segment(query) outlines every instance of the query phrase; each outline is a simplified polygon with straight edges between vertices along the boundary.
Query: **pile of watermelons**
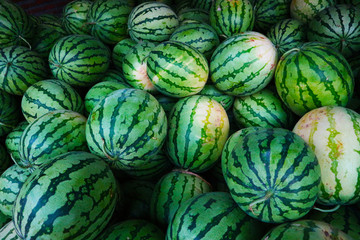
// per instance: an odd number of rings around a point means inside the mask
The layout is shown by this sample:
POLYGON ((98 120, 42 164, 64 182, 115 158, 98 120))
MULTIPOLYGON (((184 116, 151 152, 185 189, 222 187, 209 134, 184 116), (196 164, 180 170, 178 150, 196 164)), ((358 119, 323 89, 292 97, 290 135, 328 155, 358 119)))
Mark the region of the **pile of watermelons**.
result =
POLYGON ((133 0, 74 0, 64 7, 62 16, 32 16, 9 0, 0 1, 0 239, 53 240, 163 240, 275 240, 360 239, 360 101, 359 97, 360 63, 360 0, 210 0, 159 1, 133 0))

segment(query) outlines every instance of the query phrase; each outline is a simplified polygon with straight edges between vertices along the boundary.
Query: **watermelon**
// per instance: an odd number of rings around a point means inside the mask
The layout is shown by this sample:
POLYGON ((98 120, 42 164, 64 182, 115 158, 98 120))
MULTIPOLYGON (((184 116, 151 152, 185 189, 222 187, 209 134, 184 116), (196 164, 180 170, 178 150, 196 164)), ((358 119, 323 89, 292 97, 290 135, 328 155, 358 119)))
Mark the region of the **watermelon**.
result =
POLYGON ((19 162, 20 160, 19 145, 22 133, 29 124, 27 121, 22 121, 7 135, 5 141, 5 145, 7 149, 8 154, 9 153, 11 157, 14 162, 19 162))
POLYGON ((106 162, 92 154, 84 152, 69 152, 58 156, 34 171, 25 182, 20 191, 14 204, 13 216, 13 220, 17 234, 23 239, 57 239, 68 240, 73 239, 82 240, 84 239, 89 240, 96 239, 97 235, 105 228, 114 210, 118 196, 116 192, 117 187, 115 177, 106 162))
POLYGON ((86 118, 79 113, 68 110, 56 110, 47 113, 38 118, 30 124, 24 131, 21 137, 19 147, 21 166, 24 167, 33 169, 49 161, 49 159, 63 153, 70 151, 86 151, 87 147, 85 135, 86 118))
POLYGON ((191 46, 195 48, 201 52, 208 60, 216 48, 220 43, 219 37, 214 29, 209 25, 205 23, 199 22, 191 22, 189 23, 185 22, 176 29, 170 37, 170 40, 182 42, 191 46))
POLYGON ((10 218, 13 216, 12 212, 14 203, 17 196, 21 188, 26 180, 30 175, 30 171, 21 168, 15 164, 10 167, 1 174, 0 179, 0 211, 4 214, 10 218))
POLYGON ((92 35, 99 39, 103 42, 110 45, 114 45, 127 36, 127 27, 128 17, 132 9, 127 1, 121 0, 96 0, 90 7, 87 18, 87 23, 85 24, 90 24, 90 31, 92 35))
POLYGON ((273 25, 281 21, 290 17, 290 6, 291 0, 280 0, 276 1, 270 0, 252 0, 254 8, 255 20, 254 29, 261 32, 265 32, 273 25))
POLYGON ((4 136, 6 135, 14 129, 19 121, 20 116, 19 107, 20 105, 17 98, 14 96, 0 89, 0 136, 4 136))
POLYGON ((298 219, 306 215, 313 207, 317 199, 317 196, 320 189, 320 166, 315 154, 302 138, 288 130, 280 128, 264 128, 259 130, 250 132, 244 136, 240 137, 233 149, 225 161, 227 165, 225 169, 226 173, 224 177, 230 190, 231 195, 240 208, 249 215, 263 222, 276 223, 281 223, 298 219))
POLYGON ((344 233, 331 225, 321 221, 305 220, 299 220, 294 222, 285 223, 274 228, 264 236, 261 240, 297 240, 301 239, 314 240, 326 240, 330 239, 343 240, 355 240, 344 233))
POLYGON ((0 3, 0 49, 5 48, 10 46, 21 45, 29 46, 29 41, 33 36, 34 24, 29 16, 22 8, 15 4, 11 1, 5 0, 1 0, 0 3))
POLYGON ((85 23, 87 23, 87 15, 90 8, 92 4, 92 1, 88 0, 75 0, 66 4, 63 9, 63 13, 62 24, 67 31, 68 32, 72 34, 90 34, 90 25, 85 23))
POLYGON ((123 60, 125 56, 136 44, 136 42, 130 38, 125 38, 117 43, 114 47, 112 53, 112 61, 114 66, 117 70, 122 72, 122 68, 123 60))
POLYGON ((144 240, 164 240, 164 234, 159 227, 148 221, 140 219, 131 219, 129 220, 123 221, 109 227, 96 239, 99 240, 115 240, 119 239, 144 240))
POLYGON ((360 199, 360 181, 359 177, 360 157, 358 150, 360 147, 360 141, 359 137, 360 131, 360 115, 354 111, 343 107, 335 106, 325 106, 311 111, 304 115, 295 125, 293 132, 302 137, 313 150, 318 158, 321 170, 321 185, 318 202, 327 205, 343 205, 357 203, 360 199))
POLYGON ((343 54, 345 57, 349 57, 357 55, 356 52, 360 51, 360 7, 356 7, 349 5, 342 4, 340 5, 332 6, 324 9, 320 12, 309 22, 307 34, 309 41, 323 42, 333 47, 343 54))
POLYGON ((213 1, 211 0, 190 0, 190 5, 192 8, 196 8, 205 10, 206 11, 210 11, 211 6, 213 1))
POLYGON ((14 225, 15 224, 11 221, 7 221, 5 225, 0 229, 0 235, 2 238, 2 240, 21 240, 21 239, 17 234, 14 225))
POLYGON ((175 169, 171 172, 165 175, 156 183, 151 199, 150 208, 150 212, 152 219, 161 225, 166 226, 171 220, 174 214, 184 202, 191 198, 210 191, 212 190, 211 185, 204 179, 198 175, 188 171, 175 169))
POLYGON ((190 199, 181 205, 175 214, 168 226, 167 231, 166 240, 180 240, 184 239, 188 240, 205 239, 218 240, 235 239, 258 240, 263 235, 262 224, 247 216, 236 204, 229 193, 221 192, 212 192, 202 194, 190 199))
POLYGON ((182 9, 182 10, 178 12, 178 17, 180 24, 181 24, 189 20, 198 21, 205 23, 210 24, 209 13, 209 12, 203 9, 195 8, 185 8, 187 9, 182 9))
POLYGON ((0 174, 2 173, 12 164, 11 159, 9 155, 5 146, 1 143, 0 144, 0 174))
POLYGON ((37 20, 33 20, 37 23, 35 24, 51 24, 55 23, 57 24, 61 24, 61 18, 58 17, 58 16, 50 14, 42 14, 38 16, 32 16, 31 14, 31 17, 33 17, 37 20))
POLYGON ((108 69, 110 62, 110 50, 100 41, 88 35, 71 35, 64 37, 57 41, 51 50, 49 57, 49 65, 54 77, 57 79, 62 80, 71 85, 78 86, 90 86, 100 81, 108 69))
POLYGON ((290 13, 292 18, 300 21, 304 23, 308 22, 322 10, 327 8, 336 4, 336 0, 310 0, 306 1, 302 0, 292 0, 291 2, 290 9, 290 13))
POLYGON ((0 50, 0 88, 8 93, 18 95, 23 95, 27 88, 36 82, 40 80, 46 79, 48 75, 48 70, 47 66, 45 62, 37 52, 32 51, 26 47, 18 46, 12 46, 0 50))
POLYGON ((99 156, 107 158, 112 166, 119 169, 135 169, 143 164, 158 153, 164 143, 167 132, 167 120, 164 111, 156 99, 150 94, 142 90, 134 89, 120 89, 110 94, 99 102, 94 108, 89 116, 86 126, 86 138, 90 151, 99 156))
POLYGON ((235 98, 234 96, 228 95, 223 93, 217 89, 214 85, 206 84, 199 94, 200 95, 206 96, 217 101, 218 102, 223 106, 226 111, 230 109, 233 105, 235 98))
POLYGON ((167 96, 180 98, 196 94, 200 92, 206 83, 209 75, 209 67, 206 58, 196 49, 182 42, 170 41, 165 41, 153 48, 147 59, 147 74, 157 90, 167 96))
POLYGON ((173 32, 179 24, 178 16, 176 14, 169 6, 163 3, 159 2, 152 1, 150 2, 145 2, 135 7, 131 12, 129 16, 128 23, 129 34, 132 39, 137 42, 141 41, 148 41, 158 43, 168 40, 173 32))
POLYGON ((351 69, 345 58, 337 51, 325 44, 314 42, 304 43, 300 48, 295 48, 285 53, 280 60, 276 68, 275 77, 275 81, 277 92, 284 103, 295 113, 300 116, 313 109, 330 105, 345 106, 351 98, 354 90, 354 81, 351 69))
POLYGON ((285 105, 277 95, 276 93, 266 87, 265 89, 251 95, 242 97, 237 97, 234 102, 233 111, 237 124, 242 127, 250 127, 254 126, 269 128, 285 128, 289 129, 293 127, 292 119, 293 119, 292 113, 285 105))
POLYGON ((126 85, 126 80, 121 72, 115 69, 109 69, 105 74, 101 81, 114 81, 122 83, 126 85))
POLYGON ((248 0, 215 0, 211 6, 210 13, 209 17, 211 26, 214 28, 218 35, 226 38, 246 31, 252 31, 254 24, 255 16, 252 3, 248 0))
POLYGON ((127 83, 134 88, 138 89, 145 90, 151 93, 156 93, 157 91, 155 87, 148 77, 147 72, 147 58, 152 49, 155 47, 155 44, 148 42, 140 42, 129 50, 127 54, 124 56, 122 66, 122 71, 127 83))
POLYGON ((301 22, 295 19, 287 19, 280 21, 271 27, 270 27, 266 35, 275 46, 278 50, 279 56, 283 55, 286 52, 294 48, 301 47, 302 44, 306 42, 306 36, 305 25, 301 22))
POLYGON ((59 80, 52 79, 40 81, 34 84, 27 89, 22 98, 21 105, 22 112, 26 120, 30 123, 39 117, 49 112, 62 109, 67 110, 71 110, 82 114, 84 111, 84 105, 83 101, 81 97, 77 91, 68 84, 59 80))
POLYGON ((237 96, 246 96, 257 92, 264 88, 271 80, 274 74, 277 61, 277 52, 275 47, 271 41, 265 36, 257 32, 249 31, 228 38, 217 47, 210 60, 210 66, 211 80, 219 90, 227 94, 237 96))
POLYGON ((220 156, 224 145, 227 139, 229 130, 229 121, 225 109, 217 101, 205 96, 195 95, 196 96, 187 97, 180 100, 175 104, 169 117, 169 129, 167 139, 166 149, 172 163, 178 167, 186 169, 193 172, 202 172, 212 167, 216 162, 220 156))

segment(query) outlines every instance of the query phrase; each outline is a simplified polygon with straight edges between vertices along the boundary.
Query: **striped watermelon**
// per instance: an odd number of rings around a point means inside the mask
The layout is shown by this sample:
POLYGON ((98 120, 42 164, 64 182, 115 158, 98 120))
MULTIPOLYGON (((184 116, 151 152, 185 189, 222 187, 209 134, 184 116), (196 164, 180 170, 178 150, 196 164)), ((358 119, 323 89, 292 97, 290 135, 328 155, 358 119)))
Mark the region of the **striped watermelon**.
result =
POLYGON ((20 116, 21 116, 19 109, 20 103, 19 105, 18 99, 14 96, 0 89, 0 137, 6 135, 14 129, 19 121, 20 116))
POLYGON ((226 111, 228 111, 233 105, 235 98, 234 96, 228 95, 223 93, 217 89, 214 85, 206 84, 203 89, 199 92, 199 95, 207 96, 208 97, 215 100, 221 104, 226 111))
POLYGON ((56 22, 54 23, 60 23, 61 25, 61 18, 60 18, 57 16, 50 14, 41 14, 43 15, 35 16, 31 15, 29 16, 37 19, 33 21, 37 22, 35 23, 38 24, 45 24, 52 23, 56 22))
POLYGON ((15 163, 21 162, 20 161, 19 145, 21 137, 21 136, 23 132, 25 129, 29 124, 27 121, 22 121, 6 136, 5 143, 6 148, 12 159, 15 163))
POLYGON ((36 82, 40 80, 46 79, 48 75, 48 69, 46 64, 39 54, 25 47, 19 46, 12 46, 0 50, 0 89, 1 89, 11 94, 19 95, 23 95, 27 88, 36 82))
POLYGON ((248 0, 215 0, 211 6, 210 13, 209 17, 211 26, 215 29, 219 36, 228 37, 233 36, 239 33, 252 30, 254 25, 255 16, 252 3, 248 0))
POLYGON ((137 3, 137 4, 141 4, 141 3, 154 1, 163 3, 169 6, 171 6, 173 1, 174 0, 138 0, 137 3))
POLYGON ((287 19, 280 21, 271 27, 270 27, 266 35, 275 46, 278 50, 279 56, 283 55, 286 52, 294 48, 299 47, 306 42, 306 38, 305 25, 299 21, 294 19, 287 19))
POLYGON ((34 24, 28 14, 21 8, 15 4, 11 1, 5 0, 1 0, 0 3, 0 49, 11 46, 22 45, 29 46, 29 41, 33 37, 34 31, 34 24))
POLYGON ((316 240, 326 240, 330 239, 339 240, 355 240, 344 233, 331 225, 324 222, 319 221, 307 220, 299 220, 294 222, 285 223, 274 228, 264 236, 261 240, 290 240, 294 239, 299 240, 297 239, 316 240))
POLYGON ((84 111, 84 104, 82 99, 75 89, 68 84, 59 80, 52 79, 40 81, 34 84, 27 89, 22 98, 21 105, 22 112, 26 120, 30 123, 46 113, 53 111, 62 109, 67 110, 71 110, 82 114, 84 111))
POLYGON ((182 11, 187 9, 191 9, 192 8, 191 5, 191 1, 193 0, 184 0, 182 1, 176 1, 174 5, 174 6, 173 10, 174 9, 176 13, 180 13, 182 11))
POLYGON ((17 234, 15 229, 14 224, 12 221, 8 221, 0 230, 0 235, 2 238, 2 240, 21 240, 21 239, 17 234))
POLYGON ((221 192, 211 192, 209 193, 205 193, 190 199, 180 206, 169 225, 167 231, 166 240, 184 240, 210 239, 212 240, 235 239, 258 240, 263 235, 262 224, 247 216, 236 204, 229 193, 221 192))
POLYGON ((190 5, 192 8, 196 8, 205 10, 206 11, 210 11, 211 6, 213 2, 212 0, 190 0, 190 5))
POLYGON ((209 69, 207 61, 203 55, 196 49, 184 43, 173 41, 167 41, 158 45, 151 51, 147 60, 147 74, 157 90, 167 96, 180 98, 196 94, 200 92, 206 83, 209 75, 209 69))
POLYGON ((109 69, 105 74, 101 81, 114 81, 119 82, 125 84, 126 84, 126 80, 121 72, 117 70, 113 69, 109 69))
POLYGON ((312 42, 303 44, 301 48, 295 48, 285 53, 280 60, 277 66, 275 74, 275 81, 277 92, 285 104, 295 113, 300 116, 313 109, 323 106, 332 105, 345 106, 352 96, 354 89, 354 81, 351 69, 345 58, 335 50, 327 45, 321 43, 312 42))
POLYGON ((36 168, 46 162, 51 158, 63 153, 70 151, 82 151, 87 149, 85 134, 86 118, 80 114, 69 110, 56 110, 45 114, 33 121, 24 131, 21 137, 19 147, 21 162, 21 166, 24 166, 28 168, 36 168))
POLYGON ((360 200, 360 181, 359 177, 360 159, 359 148, 360 150, 360 115, 354 111, 343 107, 336 106, 317 108, 304 115, 296 124, 293 131, 304 139, 314 151, 319 161, 321 172, 321 185, 318 202, 328 205, 336 205, 353 204, 360 200))
POLYGON ((129 16, 128 23, 129 34, 132 39, 137 42, 141 41, 148 41, 158 43, 165 41, 169 39, 173 31, 178 27, 179 23, 178 17, 174 11, 167 5, 163 3, 159 2, 152 1, 140 4, 134 8, 131 12, 129 16))
POLYGON ((208 60, 216 48, 220 43, 219 37, 214 29, 209 25, 205 23, 199 22, 191 22, 189 23, 185 22, 175 30, 171 36, 170 40, 182 42, 191 46, 195 48, 201 52, 208 60))
POLYGON ((91 34, 105 43, 111 45, 118 43, 122 39, 126 38, 127 34, 127 27, 128 17, 132 9, 126 0, 96 0, 91 6, 88 12, 87 21, 89 21, 85 24, 90 24, 90 28, 91 34))
POLYGON ((186 169, 193 172, 201 172, 205 171, 213 166, 220 156, 224 145, 228 136, 229 128, 229 121, 225 110, 218 102, 205 96, 196 95, 190 97, 184 98, 178 101, 175 105, 169 117, 169 129, 167 139, 166 149, 172 163, 178 167, 186 169))
POLYGON ((324 9, 320 12, 309 22, 307 34, 309 41, 323 42, 333 47, 343 54, 345 57, 349 57, 353 55, 359 55, 355 53, 360 51, 360 7, 356 7, 349 5, 342 4, 340 5, 332 6, 324 9))
POLYGON ((354 239, 360 239, 360 211, 353 205, 351 206, 343 206, 334 212, 322 212, 314 210, 310 212, 310 214, 305 218, 309 219, 326 222, 326 223, 330 224, 335 227, 347 234, 354 239))
POLYGON ((98 103, 91 112, 86 125, 86 139, 91 152, 102 157, 107 157, 113 167, 121 169, 135 169, 145 163, 152 157, 156 155, 164 143, 167 132, 167 120, 164 111, 156 99, 150 94, 142 90, 134 89, 120 89, 110 94, 98 103))
POLYGON ((250 127, 254 126, 269 128, 285 128, 289 129, 293 127, 293 118, 292 113, 285 105, 277 95, 276 93, 267 88, 266 88, 256 93, 248 96, 243 97, 239 97, 235 99, 233 109, 235 119, 238 125, 244 127, 250 127))
POLYGON ((144 240, 164 240, 164 234, 161 229, 152 223, 148 221, 139 219, 133 219, 129 220, 126 220, 111 226, 106 229, 96 240, 115 240, 119 239, 144 240))
POLYGON ((125 56, 136 44, 136 42, 130 38, 125 38, 117 43, 114 47, 112 53, 112 61, 114 66, 117 70, 122 72, 122 68, 123 60, 125 56))
POLYGON ((84 152, 70 152, 58 156, 32 173, 22 187, 14 203, 13 220, 17 234, 23 239, 57 239, 68 240, 73 239, 82 240, 84 239, 89 240, 96 239, 97 235, 105 228, 114 210, 118 196, 116 192, 117 187, 115 177, 107 164, 101 159, 92 154, 84 152))
POLYGON ((5 146, 1 143, 0 144, 0 174, 4 172, 12 163, 11 159, 9 155, 5 146))
POLYGON ((92 4, 92 1, 88 0, 75 0, 68 3, 64 6, 63 11, 62 24, 67 31, 71 34, 90 34, 90 25, 85 23, 87 23, 87 15, 90 8, 92 4))
POLYGON ((4 172, 0 175, 0 212, 11 218, 13 214, 12 213, 14 203, 17 196, 21 188, 26 180, 30 175, 30 171, 22 168, 15 164, 10 167, 4 172))
POLYGON ((290 7, 290 11, 291 17, 305 23, 309 22, 312 18, 322 10, 327 8, 336 4, 336 0, 306 0, 308 1, 300 0, 292 0, 291 3, 290 7))
POLYGON ((89 89, 85 96, 84 102, 87 113, 91 113, 92 110, 98 102, 99 102, 105 97, 109 94, 115 91, 120 89, 129 88, 128 84, 123 83, 113 80, 109 80, 107 81, 103 81, 96 84, 89 89))
POLYGON ((268 38, 261 34, 256 32, 248 31, 229 38, 220 44, 212 56, 210 62, 210 66, 211 80, 218 89, 227 94, 238 96, 246 96, 257 92, 264 88, 270 81, 274 74, 277 61, 277 52, 275 47, 268 38))
POLYGON ((205 10, 197 8, 185 8, 187 9, 182 9, 182 10, 178 12, 178 16, 180 24, 181 24, 189 20, 199 21, 208 24, 210 24, 209 12, 205 10))
POLYGON ((155 87, 148 77, 147 72, 147 57, 151 51, 156 45, 150 42, 140 42, 130 49, 123 59, 122 67, 122 71, 127 83, 134 88, 138 89, 145 90, 151 93, 156 93, 157 91, 155 87))
POLYGON ((49 59, 49 65, 54 77, 57 79, 62 80, 71 85, 78 86, 90 86, 97 82, 99 82, 106 72, 110 64, 110 50, 100 41, 88 35, 69 35, 57 41, 50 52, 49 59))
POLYGON ((125 197, 123 198, 124 206, 122 212, 124 219, 145 219, 150 220, 150 204, 152 195, 154 190, 155 184, 151 182, 142 180, 129 180, 121 183, 121 189, 125 197))
POLYGON ((228 157, 226 169, 225 179, 230 190, 231 195, 240 208, 249 215, 263 222, 276 223, 280 223, 301 218, 309 212, 314 206, 320 187, 320 168, 319 163, 313 151, 305 142, 302 138, 290 131, 281 128, 267 129, 264 128, 257 131, 252 131, 239 139, 228 157))
POLYGON ((262 32, 266 32, 271 26, 281 21, 290 17, 290 6, 291 0, 279 0, 275 1, 271 0, 253 0, 252 2, 254 7, 255 13, 255 23, 254 28, 258 31, 262 32))
POLYGON ((163 226, 167 226, 170 221, 175 213, 184 202, 191 198, 207 192, 211 192, 212 189, 210 184, 204 179, 198 175, 188 171, 184 170, 177 169, 165 175, 156 183, 151 199, 150 212, 152 219, 158 223, 163 226))

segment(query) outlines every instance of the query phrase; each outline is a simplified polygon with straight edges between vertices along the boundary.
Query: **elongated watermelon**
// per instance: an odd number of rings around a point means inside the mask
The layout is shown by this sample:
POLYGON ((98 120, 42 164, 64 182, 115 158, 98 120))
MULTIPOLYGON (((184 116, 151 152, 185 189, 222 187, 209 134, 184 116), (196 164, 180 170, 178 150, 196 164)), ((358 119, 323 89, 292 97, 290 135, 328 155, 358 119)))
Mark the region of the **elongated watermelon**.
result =
POLYGON ((205 96, 197 95, 184 98, 178 101, 173 108, 169 118, 169 130, 166 145, 167 152, 173 164, 181 168, 188 169, 193 172, 201 172, 205 171, 213 166, 220 156, 222 150, 228 136, 229 130, 229 122, 227 114, 223 107, 216 101, 205 96))
POLYGON ((275 77, 275 82, 277 91, 280 97, 287 106, 295 113, 300 116, 313 109, 328 105, 346 106, 354 91, 354 83, 353 74, 349 65, 345 58, 337 51, 325 44, 314 42, 304 43, 300 48, 295 48, 286 52, 280 60, 276 68, 275 77))
POLYGON ((271 41, 265 36, 257 32, 249 31, 228 38, 217 47, 210 60, 210 68, 211 80, 218 89, 229 95, 242 96, 250 95, 259 91, 265 87, 271 80, 274 74, 277 61, 277 52, 275 47, 271 41))
POLYGON ((90 86, 97 82, 99 82, 106 72, 110 64, 110 50, 99 40, 87 35, 69 35, 57 41, 51 50, 49 57, 49 63, 53 76, 57 79, 62 80, 71 85, 78 86, 90 86))
POLYGON ((75 0, 66 4, 63 9, 63 13, 62 24, 67 31, 72 34, 89 34, 90 32, 90 25, 85 23, 87 23, 87 15, 90 8, 92 4, 92 1, 88 0, 75 0))
POLYGON ((10 132, 16 127, 20 117, 19 104, 19 103, 18 99, 14 96, 0 89, 0 136, 4 136, 8 134, 10 132))
POLYGON ((298 219, 306 215, 313 207, 316 201, 320 188, 320 180, 321 176, 319 163, 313 151, 305 142, 302 138, 290 131, 280 128, 270 129, 271 128, 252 131, 240 139, 233 149, 228 159, 225 178, 230 191, 231 195, 240 208, 249 215, 263 222, 276 223, 281 223, 298 219))
POLYGON ((358 151, 360 148, 360 141, 359 137, 360 131, 360 115, 356 112, 346 108, 337 106, 327 106, 312 110, 303 116, 294 127, 293 132, 302 137, 309 145, 313 150, 318 158, 321 170, 321 185, 318 202, 328 205, 339 205, 352 204, 358 202, 360 198, 360 178, 359 180, 360 155, 358 151))
POLYGON ((58 156, 32 173, 22 187, 14 204, 13 216, 13 220, 17 234, 23 239, 56 239, 69 240, 73 239, 84 240, 89 240, 96 239, 97 235, 105 228, 114 210, 118 196, 116 192, 117 187, 115 177, 106 162, 92 154, 84 152, 69 152, 58 156))

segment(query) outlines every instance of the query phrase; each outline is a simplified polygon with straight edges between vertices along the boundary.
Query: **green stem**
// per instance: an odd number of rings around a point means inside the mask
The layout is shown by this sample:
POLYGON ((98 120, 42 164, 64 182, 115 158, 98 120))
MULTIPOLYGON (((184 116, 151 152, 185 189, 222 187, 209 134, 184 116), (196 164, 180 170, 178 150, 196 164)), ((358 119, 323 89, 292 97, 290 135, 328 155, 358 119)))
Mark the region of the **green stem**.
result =
POLYGON ((254 206, 258 204, 266 201, 274 194, 272 190, 268 190, 265 195, 265 196, 262 197, 256 200, 249 204, 249 210, 256 216, 257 216, 260 214, 256 214, 253 208, 254 206))
POLYGON ((333 208, 331 209, 322 209, 314 206, 313 209, 324 213, 329 213, 337 211, 341 206, 342 205, 338 205, 333 208))
POLYGON ((18 37, 25 42, 28 46, 31 51, 32 48, 29 42, 20 35, 18 37))

